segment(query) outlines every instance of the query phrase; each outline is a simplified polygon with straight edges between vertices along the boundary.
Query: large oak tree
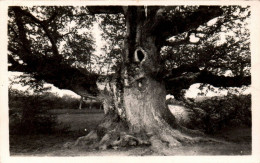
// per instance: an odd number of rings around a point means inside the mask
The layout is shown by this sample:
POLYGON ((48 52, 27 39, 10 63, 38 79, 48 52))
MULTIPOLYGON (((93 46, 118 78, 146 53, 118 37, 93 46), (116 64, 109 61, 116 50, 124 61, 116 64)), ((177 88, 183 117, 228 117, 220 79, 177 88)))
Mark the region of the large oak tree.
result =
POLYGON ((101 148, 124 145, 151 144, 154 149, 164 149, 160 147, 172 147, 180 145, 210 139, 202 138, 199 132, 190 130, 177 124, 165 103, 166 93, 172 93, 176 99, 182 99, 182 89, 188 89, 193 83, 204 83, 219 87, 238 87, 251 84, 250 67, 249 32, 243 23, 251 15, 247 7, 233 6, 107 6, 75 7, 21 7, 15 6, 9 8, 9 22, 8 26, 9 38, 8 51, 9 71, 19 71, 31 74, 38 81, 43 80, 63 89, 69 89, 80 95, 95 95, 102 94, 106 115, 96 131, 92 131, 86 136, 79 138, 76 144, 96 144, 101 148), (105 76, 97 73, 91 69, 91 55, 94 50, 94 42, 89 30, 98 16, 101 21, 101 27, 104 32, 103 37, 110 47, 105 48, 112 64, 114 74, 105 76), (105 78, 108 83, 105 90, 98 90, 97 85, 105 78), (221 41, 221 33, 231 34, 221 41), (226 71, 231 71, 231 75, 226 75, 226 71), (68 24, 72 22, 77 25, 68 24))

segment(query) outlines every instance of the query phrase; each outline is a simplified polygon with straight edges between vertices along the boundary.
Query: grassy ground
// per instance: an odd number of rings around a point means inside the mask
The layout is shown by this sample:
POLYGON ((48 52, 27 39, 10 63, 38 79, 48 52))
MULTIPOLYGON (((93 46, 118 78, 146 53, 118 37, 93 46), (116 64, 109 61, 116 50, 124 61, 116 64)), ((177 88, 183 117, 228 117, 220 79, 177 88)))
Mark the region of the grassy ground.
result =
POLYGON ((61 122, 60 128, 61 127, 66 126, 70 126, 69 131, 78 132, 82 133, 83 132, 87 132, 91 130, 96 128, 96 127, 102 119, 104 115, 103 112, 103 110, 91 109, 93 110, 84 109, 80 110, 68 109, 55 109, 57 110, 52 110, 51 113, 54 114, 58 115, 58 121, 61 122))
MULTIPOLYGON (((127 156, 132 155, 136 156, 145 155, 160 155, 157 153, 155 153, 150 150, 149 147, 144 147, 124 148, 116 150, 106 150, 102 151, 96 150, 88 150, 80 148, 76 148, 70 149, 64 147, 65 142, 74 142, 77 138, 86 134, 91 130, 96 128, 99 122, 104 116, 101 110, 83 110, 61 109, 59 110, 52 110, 50 114, 57 114, 60 124, 57 128, 62 128, 69 126, 68 132, 64 133, 58 133, 50 135, 28 135, 24 136, 16 135, 10 135, 10 149, 11 155, 28 156, 84 156, 93 155, 98 156, 109 155, 114 155, 118 156, 120 155, 127 156)), ((226 144, 206 143, 201 143, 189 146, 175 147, 170 153, 170 155, 251 155, 251 129, 244 127, 242 128, 227 128, 220 131, 214 135, 214 137, 225 140, 231 143, 226 144)))

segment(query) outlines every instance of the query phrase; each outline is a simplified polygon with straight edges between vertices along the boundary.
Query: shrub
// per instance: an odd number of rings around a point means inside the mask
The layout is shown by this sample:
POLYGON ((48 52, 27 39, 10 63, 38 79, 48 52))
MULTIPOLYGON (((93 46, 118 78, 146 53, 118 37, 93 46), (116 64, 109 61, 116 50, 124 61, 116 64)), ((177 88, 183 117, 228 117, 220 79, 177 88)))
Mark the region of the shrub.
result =
POLYGON ((211 134, 216 132, 224 127, 231 126, 240 126, 244 125, 251 126, 251 95, 230 95, 232 94, 222 97, 215 97, 199 102, 186 103, 186 106, 194 112, 194 116, 191 117, 191 123, 189 127, 192 128, 203 129, 207 133, 211 134), (200 109, 204 110, 204 114, 198 113, 196 110, 200 109))
POLYGON ((29 94, 14 90, 15 91, 9 91, 9 116, 10 134, 43 134, 50 133, 54 132, 54 128, 57 123, 56 118, 57 117, 48 113, 49 108, 51 107, 49 103, 39 95, 29 95, 29 94))

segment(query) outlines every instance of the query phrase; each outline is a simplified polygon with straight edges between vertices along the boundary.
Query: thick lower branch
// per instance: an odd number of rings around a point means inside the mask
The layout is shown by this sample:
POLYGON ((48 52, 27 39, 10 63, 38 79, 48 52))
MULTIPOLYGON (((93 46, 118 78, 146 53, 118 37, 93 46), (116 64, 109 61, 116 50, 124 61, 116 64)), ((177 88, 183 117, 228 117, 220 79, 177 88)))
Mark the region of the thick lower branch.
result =
MULTIPOLYGON (((172 76, 165 79, 167 92, 173 92, 177 90, 187 89, 193 84, 198 83, 202 83, 209 84, 215 87, 240 87, 244 85, 247 86, 251 84, 251 76, 236 76, 232 77, 226 76, 221 75, 223 76, 216 75, 210 72, 203 71, 195 72, 198 70, 194 69, 194 72, 192 72, 175 77, 175 75, 172 76)), ((176 69, 176 74, 180 74, 181 70, 179 73, 176 69)))
POLYGON ((85 94, 90 93, 88 94, 97 95, 98 91, 96 84, 97 78, 98 80, 98 75, 96 74, 91 74, 83 70, 82 71, 76 68, 71 67, 70 65, 57 63, 55 59, 46 57, 39 58, 35 56, 32 60, 25 65, 21 64, 13 59, 12 56, 8 56, 9 61, 12 65, 8 67, 9 72, 10 71, 18 71, 28 73, 34 73, 34 78, 39 81, 43 80, 48 83, 52 84, 57 87, 61 89, 66 89, 71 90, 80 95, 84 93, 85 94), (34 66, 37 65, 36 67, 34 66))
POLYGON ((201 83, 206 83, 212 85, 216 87, 240 87, 244 85, 248 86, 249 85, 251 84, 251 76, 233 76, 235 77, 220 76, 212 74, 213 73, 202 71, 204 72, 201 72, 197 79, 198 82, 201 83))

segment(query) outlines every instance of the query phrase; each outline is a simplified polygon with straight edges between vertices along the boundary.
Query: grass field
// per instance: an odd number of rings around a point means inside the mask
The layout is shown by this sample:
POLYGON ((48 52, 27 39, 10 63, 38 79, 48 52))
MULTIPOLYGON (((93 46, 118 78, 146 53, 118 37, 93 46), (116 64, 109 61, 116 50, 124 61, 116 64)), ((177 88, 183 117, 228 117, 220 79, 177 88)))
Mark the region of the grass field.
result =
POLYGON ((91 110, 83 109, 85 110, 64 109, 58 109, 56 110, 51 110, 51 113, 57 115, 58 115, 58 120, 61 124, 60 128, 61 127, 65 126, 69 126, 69 131, 75 132, 79 131, 80 132, 85 132, 90 130, 95 129, 98 124, 102 119, 104 115, 102 110, 93 109, 91 110))
MULTIPOLYGON (((49 113, 57 115, 57 117, 60 125, 56 128, 61 128, 68 127, 67 132, 61 133, 57 133, 50 135, 10 135, 10 151, 12 156, 16 155, 31 156, 73 156, 104 155, 122 155, 127 156, 132 155, 136 156, 145 155, 159 155, 153 152, 147 147, 123 148, 119 150, 115 150, 111 149, 102 151, 96 150, 88 150, 80 148, 75 148, 71 149, 63 147, 66 142, 74 142, 77 138, 86 134, 91 130, 96 128, 96 127, 104 115, 102 110, 98 110, 94 109, 90 110, 85 109, 81 110, 67 109, 56 109, 58 110, 53 110, 49 113)), ((234 128, 230 129, 226 128, 214 135, 214 137, 231 142, 227 144, 203 143, 188 146, 176 147, 171 151, 171 155, 251 155, 251 129, 245 127, 243 128, 234 128)))

